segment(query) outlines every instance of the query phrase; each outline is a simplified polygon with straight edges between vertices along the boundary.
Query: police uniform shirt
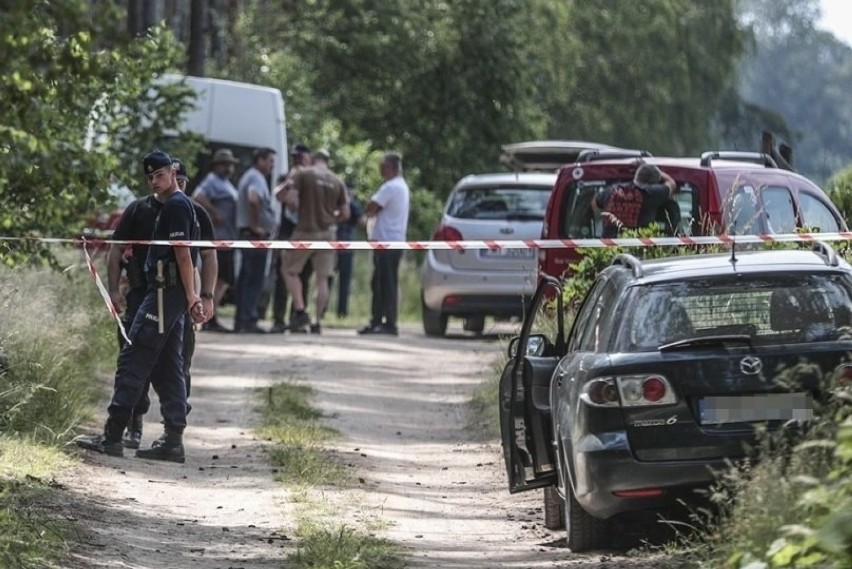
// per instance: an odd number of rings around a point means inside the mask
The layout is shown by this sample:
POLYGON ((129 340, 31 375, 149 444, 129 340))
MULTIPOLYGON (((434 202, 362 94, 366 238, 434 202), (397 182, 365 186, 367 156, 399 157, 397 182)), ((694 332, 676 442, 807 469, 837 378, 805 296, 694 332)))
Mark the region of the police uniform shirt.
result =
MULTIPOLYGON (((182 192, 176 190, 163 205, 157 217, 151 239, 156 240, 180 241, 195 240, 200 237, 200 228, 199 223, 192 200, 182 192)), ((153 245, 149 248, 146 263, 146 273, 156 270, 157 262, 172 263, 176 261, 173 247, 165 245, 153 245)), ((196 248, 191 248, 191 255, 193 266, 197 265, 198 257, 196 248)))
MULTIPOLYGON (((164 205, 152 195, 135 200, 125 209, 113 234, 113 239, 123 241, 150 240, 153 234, 156 218, 164 205)), ((201 205, 192 201, 199 224, 201 240, 214 240, 214 228, 208 213, 201 205)), ((127 255, 129 262, 136 263, 140 272, 144 271, 148 249, 148 245, 134 245, 130 247, 132 255, 127 255)))

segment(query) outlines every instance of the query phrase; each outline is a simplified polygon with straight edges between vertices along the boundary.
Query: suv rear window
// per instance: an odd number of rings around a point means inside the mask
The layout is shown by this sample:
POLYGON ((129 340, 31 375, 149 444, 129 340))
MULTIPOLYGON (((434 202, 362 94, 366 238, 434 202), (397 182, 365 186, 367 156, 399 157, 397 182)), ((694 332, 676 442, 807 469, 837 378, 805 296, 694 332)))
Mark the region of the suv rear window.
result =
POLYGON ((552 188, 542 187, 516 186, 518 187, 475 187, 457 190, 451 197, 448 206, 447 215, 457 218, 466 219, 497 220, 543 221, 546 208, 552 188))
POLYGON ((659 346, 687 339, 723 335, 750 335, 754 346, 836 340, 842 332, 850 332, 850 308, 852 304, 852 289, 849 278, 835 274, 796 274, 787 276, 747 275, 735 278, 700 279, 677 283, 656 284, 633 287, 629 304, 632 309, 616 339, 619 351, 655 351, 659 346))
MULTIPOLYGON (((580 239, 600 238, 602 234, 602 225, 600 213, 594 211, 591 206, 593 197, 599 193, 614 187, 631 183, 631 179, 579 181, 569 183, 567 190, 562 217, 561 238, 580 239)), ((695 217, 694 211, 697 193, 694 187, 689 184, 678 184, 679 191, 674 197, 677 208, 668 211, 664 208, 660 208, 656 221, 665 233, 671 235, 691 235, 695 217)))

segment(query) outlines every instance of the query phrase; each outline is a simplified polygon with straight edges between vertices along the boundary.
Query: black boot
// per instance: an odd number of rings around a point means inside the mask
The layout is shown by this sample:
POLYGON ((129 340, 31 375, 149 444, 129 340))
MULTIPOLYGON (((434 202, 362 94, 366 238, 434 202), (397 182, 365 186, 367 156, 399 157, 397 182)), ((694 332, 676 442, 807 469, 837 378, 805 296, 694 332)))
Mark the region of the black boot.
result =
POLYGON ((143 416, 134 414, 123 436, 123 443, 126 448, 137 449, 139 448, 141 442, 143 426, 143 416))
POLYGON ((148 449, 141 449, 136 451, 135 456, 139 458, 154 460, 159 460, 180 463, 185 463, 185 457, 184 448, 182 442, 182 433, 176 430, 166 427, 164 435, 152 443, 152 447, 148 449))
POLYGON ((121 457, 123 454, 122 433, 124 429, 124 424, 110 417, 106 423, 103 434, 96 436, 83 436, 77 437, 74 441, 77 445, 85 449, 113 456, 121 457))

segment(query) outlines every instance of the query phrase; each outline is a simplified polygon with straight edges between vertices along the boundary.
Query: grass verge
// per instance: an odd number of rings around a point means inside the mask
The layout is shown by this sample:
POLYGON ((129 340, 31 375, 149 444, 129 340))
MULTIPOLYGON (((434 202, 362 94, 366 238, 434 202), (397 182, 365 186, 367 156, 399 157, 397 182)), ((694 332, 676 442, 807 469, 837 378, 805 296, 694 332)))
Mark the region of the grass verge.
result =
POLYGON ((473 432, 491 438, 500 437, 499 412, 499 390, 500 378, 508 359, 503 343, 501 342, 500 356, 492 365, 486 378, 474 391, 469 402, 471 412, 467 427, 473 432))
POLYGON ((267 389, 264 394, 263 421, 260 434, 275 444, 267 453, 280 470, 276 479, 293 488, 294 501, 301 504, 297 510, 299 543, 296 550, 287 560, 294 568, 331 569, 396 569, 404 566, 400 548, 391 542, 375 535, 378 524, 374 523, 362 528, 354 528, 337 522, 335 512, 313 499, 312 488, 319 486, 344 486, 351 480, 344 467, 333 459, 323 445, 337 437, 339 433, 320 423, 324 415, 310 405, 312 390, 309 386, 290 382, 281 382, 267 389))

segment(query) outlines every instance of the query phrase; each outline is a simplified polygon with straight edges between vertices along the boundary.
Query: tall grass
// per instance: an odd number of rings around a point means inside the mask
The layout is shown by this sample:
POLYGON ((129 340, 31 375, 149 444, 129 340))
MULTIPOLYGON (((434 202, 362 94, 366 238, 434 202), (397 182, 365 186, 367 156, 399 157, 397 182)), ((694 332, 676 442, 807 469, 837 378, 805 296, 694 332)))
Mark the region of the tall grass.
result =
POLYGON ((95 375, 98 364, 114 356, 114 328, 109 322, 110 317, 87 273, 60 274, 47 270, 20 270, 0 269, 0 351, 5 354, 6 366, 0 373, 0 432, 46 442, 56 443, 66 439, 77 425, 87 414, 90 405, 102 388, 95 375))

